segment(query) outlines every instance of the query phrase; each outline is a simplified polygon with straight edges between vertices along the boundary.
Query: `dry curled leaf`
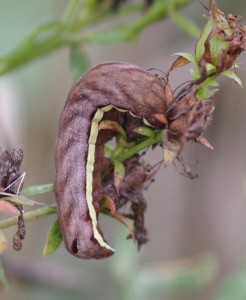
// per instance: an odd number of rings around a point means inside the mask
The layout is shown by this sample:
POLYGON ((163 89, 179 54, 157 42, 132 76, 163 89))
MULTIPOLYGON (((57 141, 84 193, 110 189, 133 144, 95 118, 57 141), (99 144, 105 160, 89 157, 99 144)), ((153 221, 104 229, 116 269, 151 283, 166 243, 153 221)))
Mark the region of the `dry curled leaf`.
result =
MULTIPOLYGON (((2 194, 0 198, 6 198, 6 194, 9 196, 14 195, 18 195, 15 197, 19 197, 18 194, 22 187, 23 183, 23 177, 20 171, 20 167, 23 157, 23 152, 20 148, 19 150, 5 151, 0 150, 0 186, 2 194), (18 178, 21 178, 20 182, 19 182, 18 178)), ((18 251, 22 249, 22 240, 24 239, 26 230, 25 224, 23 216, 23 210, 22 205, 16 203, 15 206, 20 213, 18 219, 18 229, 13 238, 13 248, 18 251)), ((14 198, 13 201, 14 203, 14 198)))
POLYGON ((130 233, 129 237, 134 237, 138 244, 139 248, 148 241, 147 235, 147 231, 144 224, 144 216, 146 209, 146 204, 145 200, 143 196, 143 192, 144 188, 148 182, 152 181, 153 173, 149 172, 149 168, 139 161, 139 157, 135 156, 125 162, 125 175, 123 179, 118 194, 113 182, 112 174, 103 180, 104 192, 107 198, 114 202, 115 206, 115 212, 112 213, 117 219, 125 224, 129 224, 126 219, 127 218, 133 221, 134 232, 132 233, 129 225, 127 225, 129 229, 130 233), (119 212, 121 209, 127 207, 128 204, 130 204, 130 208, 127 213, 124 209, 124 213, 119 212))
POLYGON ((13 246, 14 250, 19 251, 22 249, 22 240, 24 240, 26 231, 26 228, 23 216, 23 212, 20 212, 20 215, 18 217, 18 229, 13 238, 13 246))

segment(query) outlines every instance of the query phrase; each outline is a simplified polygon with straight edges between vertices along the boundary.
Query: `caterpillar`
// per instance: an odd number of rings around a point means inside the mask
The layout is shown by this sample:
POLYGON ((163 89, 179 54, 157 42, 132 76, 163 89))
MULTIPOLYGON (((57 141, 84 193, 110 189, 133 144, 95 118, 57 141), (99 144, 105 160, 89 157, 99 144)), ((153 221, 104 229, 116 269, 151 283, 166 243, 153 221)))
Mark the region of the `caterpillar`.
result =
POLYGON ((102 231, 98 223, 98 215, 100 211, 99 203, 103 196, 103 191, 101 181, 101 172, 105 165, 103 146, 114 134, 99 133, 99 124, 101 120, 119 116, 125 113, 129 113, 134 117, 142 119, 145 124, 157 128, 163 128, 166 124, 166 109, 165 82, 137 65, 123 62, 108 62, 97 65, 84 74, 72 87, 68 94, 65 105, 60 117, 55 153, 55 164, 56 172, 54 182, 54 189, 57 203, 58 215, 65 246, 70 253, 79 258, 93 258, 98 259, 105 258, 113 254, 114 250, 104 238, 102 231))

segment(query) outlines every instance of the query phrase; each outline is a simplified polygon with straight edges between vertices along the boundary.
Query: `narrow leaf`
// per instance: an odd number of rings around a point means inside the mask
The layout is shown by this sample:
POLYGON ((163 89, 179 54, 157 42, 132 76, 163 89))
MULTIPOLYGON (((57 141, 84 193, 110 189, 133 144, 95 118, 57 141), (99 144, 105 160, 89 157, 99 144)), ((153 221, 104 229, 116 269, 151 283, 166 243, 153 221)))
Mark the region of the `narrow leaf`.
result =
POLYGON ((212 29, 215 25, 215 23, 213 19, 211 18, 210 17, 206 24, 197 43, 195 51, 195 55, 198 62, 203 55, 205 51, 205 42, 207 39, 212 29))
POLYGON ((220 64, 221 55, 223 52, 223 50, 227 48, 229 44, 229 42, 228 41, 224 41, 219 35, 215 35, 209 42, 210 46, 211 57, 213 62, 216 66, 219 64, 220 64))
POLYGON ((207 73, 211 72, 216 70, 216 68, 213 64, 209 63, 207 63, 206 66, 207 73))
POLYGON ((41 185, 34 185, 24 188, 20 193, 20 195, 25 196, 35 195, 40 194, 47 193, 53 191, 53 184, 43 184, 41 185))
POLYGON ((192 21, 188 18, 176 11, 173 11, 171 14, 171 18, 174 22, 178 28, 185 32, 194 38, 198 38, 201 32, 201 29, 192 21))
POLYGON ((190 69, 190 73, 194 80, 196 80, 200 79, 201 76, 199 72, 193 69, 190 69))
MULTIPOLYGON (((25 214, 25 221, 30 221, 34 220, 56 213, 56 204, 51 204, 51 205, 33 210, 26 213, 25 214)), ((18 217, 16 216, 0 221, 0 228, 7 228, 11 226, 16 226, 18 219, 18 217)))
POLYGON ((199 85, 199 87, 208 87, 212 86, 215 87, 219 86, 218 82, 216 80, 216 76, 210 76, 212 77, 208 77, 204 82, 199 85))
POLYGON ((119 195, 119 191, 121 183, 125 175, 125 167, 123 163, 117 161, 113 161, 114 165, 114 184, 117 192, 119 195))
POLYGON ((218 91, 220 90, 216 88, 211 89, 205 88, 198 88, 196 92, 196 96, 199 100, 203 100, 207 99, 211 97, 218 91))
POLYGON ((23 196, 15 195, 3 192, 1 192, 0 195, 5 196, 0 199, 3 200, 8 201, 16 205, 23 205, 32 206, 36 204, 37 205, 46 205, 46 204, 36 201, 30 199, 23 196))
POLYGON ((62 17, 62 22, 63 20, 64 25, 70 25, 70 24, 74 19, 78 13, 79 12, 79 8, 80 2, 79 0, 72 0, 70 1, 69 1, 64 13, 62 17))
POLYGON ((242 81, 241 80, 238 76, 238 75, 233 72, 229 70, 225 70, 227 71, 224 71, 220 74, 222 75, 232 79, 238 84, 241 86, 239 87, 243 87, 242 81))
POLYGON ((26 205, 31 206, 35 204, 36 204, 35 201, 29 199, 25 197, 11 194, 7 193, 0 193, 2 196, 6 196, 0 199, 3 200, 8 201, 16 205, 26 205))
POLYGON ((177 67, 180 66, 183 66, 186 61, 189 61, 186 64, 189 62, 194 63, 192 64, 198 65, 198 63, 197 59, 193 54, 184 52, 177 52, 179 53, 175 53, 174 55, 179 56, 173 65, 177 64, 177 67), (186 59, 186 60, 183 61, 179 58, 182 57, 186 59), (181 65, 180 64, 181 62, 181 65))
POLYGON ((43 258, 50 255, 56 251, 59 247, 61 244, 63 240, 60 228, 59 221, 60 220, 56 220, 51 226, 48 232, 48 234, 45 246, 43 252, 42 258, 43 256, 43 258))

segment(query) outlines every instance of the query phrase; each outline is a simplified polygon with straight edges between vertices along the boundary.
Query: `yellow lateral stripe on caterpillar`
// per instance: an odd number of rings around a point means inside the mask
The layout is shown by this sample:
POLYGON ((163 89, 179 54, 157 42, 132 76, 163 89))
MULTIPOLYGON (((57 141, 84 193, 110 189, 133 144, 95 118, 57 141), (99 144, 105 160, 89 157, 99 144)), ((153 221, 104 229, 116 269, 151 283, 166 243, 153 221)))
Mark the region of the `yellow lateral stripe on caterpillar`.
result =
MULTIPOLYGON (((98 109, 93 119, 92 120, 91 132, 90 133, 89 140, 88 155, 86 167, 86 196, 89 212, 90 218, 91 216, 94 238, 97 240, 101 247, 104 247, 114 252, 114 249, 104 241, 103 237, 102 237, 97 228, 97 218, 95 209, 93 205, 93 198, 92 194, 93 186, 93 174, 95 158, 95 145, 98 134, 98 125, 101 120, 103 117, 104 111, 100 109, 98 109)), ((111 106, 109 110, 113 108, 111 106)))

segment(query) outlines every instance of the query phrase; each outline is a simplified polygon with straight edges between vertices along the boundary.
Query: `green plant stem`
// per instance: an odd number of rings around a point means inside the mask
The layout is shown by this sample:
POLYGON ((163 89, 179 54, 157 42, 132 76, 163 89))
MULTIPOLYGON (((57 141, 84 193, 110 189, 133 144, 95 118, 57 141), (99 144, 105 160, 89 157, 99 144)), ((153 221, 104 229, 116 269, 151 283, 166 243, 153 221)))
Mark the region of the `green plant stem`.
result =
POLYGON ((67 8, 66 8, 62 18, 63 23, 67 25, 71 24, 73 20, 76 15, 76 11, 79 9, 80 1, 81 0, 71 0, 68 4, 67 8))
POLYGON ((117 153, 117 154, 114 158, 116 161, 123 162, 141 151, 153 145, 155 145, 161 142, 162 140, 162 131, 161 131, 157 133, 155 138, 146 138, 134 146, 127 150, 122 151, 121 153, 117 153))
MULTIPOLYGON (((0 76, 5 74, 15 69, 36 59, 46 55, 64 46, 71 46, 92 43, 99 43, 103 44, 132 41, 137 38, 142 30, 152 24, 166 18, 169 12, 169 8, 168 1, 164 0, 156 0, 152 6, 144 13, 141 4, 138 11, 142 12, 139 17, 128 26, 121 26, 116 29, 102 32, 94 31, 88 31, 88 26, 96 25, 106 18, 111 19, 115 18, 126 11, 130 14, 136 14, 136 6, 124 6, 121 12, 120 8, 116 13, 111 11, 109 7, 104 7, 103 5, 99 5, 97 1, 89 1, 81 2, 77 0, 71 0, 60 21, 53 21, 38 27, 18 46, 7 54, 0 56, 0 76)), ((175 9, 180 9, 193 0, 173 0, 175 9)))
MULTIPOLYGON (((28 212, 24 214, 25 221, 30 221, 38 219, 42 217, 50 215, 56 213, 56 204, 52 204, 52 205, 34 210, 28 212)), ((18 220, 18 216, 13 216, 15 217, 11 217, 2 221, 0 221, 0 229, 2 229, 10 227, 16 225, 18 220)))

